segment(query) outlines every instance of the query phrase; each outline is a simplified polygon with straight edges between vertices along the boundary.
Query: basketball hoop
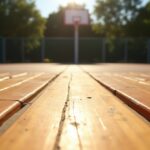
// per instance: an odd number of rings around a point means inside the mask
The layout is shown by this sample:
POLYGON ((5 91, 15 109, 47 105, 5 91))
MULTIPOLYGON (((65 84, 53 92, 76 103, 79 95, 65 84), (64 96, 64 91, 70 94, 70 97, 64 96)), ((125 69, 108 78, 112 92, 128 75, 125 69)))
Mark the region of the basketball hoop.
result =
POLYGON ((65 21, 64 19, 65 25, 74 25, 74 23, 78 22, 79 25, 88 25, 89 23, 89 15, 87 10, 83 9, 69 9, 65 11, 65 19, 64 17, 65 21))
POLYGON ((66 25, 70 25, 74 26, 74 40, 75 38, 74 43, 74 60, 75 64, 78 64, 79 60, 78 61, 79 55, 78 57, 79 49, 79 32, 78 34, 79 30, 78 32, 79 28, 78 30, 79 25, 88 25, 89 23, 89 15, 87 10, 83 9, 69 9, 71 10, 66 10, 65 13, 65 19, 64 17, 65 21, 64 20, 65 24, 66 25))

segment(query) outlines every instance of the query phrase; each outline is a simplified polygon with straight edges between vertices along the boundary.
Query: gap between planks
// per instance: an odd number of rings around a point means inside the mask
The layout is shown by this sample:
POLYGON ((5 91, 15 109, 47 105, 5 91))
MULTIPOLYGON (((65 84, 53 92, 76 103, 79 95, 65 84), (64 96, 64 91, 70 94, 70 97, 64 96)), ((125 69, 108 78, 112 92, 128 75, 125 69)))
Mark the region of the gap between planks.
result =
MULTIPOLYGON (((47 82, 43 84, 38 88, 31 92, 29 94, 18 100, 16 99, 17 100, 5 99, 2 100, 6 101, 11 101, 18 102, 20 104, 20 108, 16 109, 14 109, 16 108, 12 109, 12 114, 10 111, 7 116, 7 114, 5 114, 6 118, 5 120, 5 118, 1 118, 0 123, 0 127, 6 122, 7 125, 7 121, 10 122, 9 120, 11 120, 11 118, 14 114, 18 112, 24 107, 27 105, 33 104, 29 101, 32 101, 32 103, 34 98, 34 101, 36 96, 37 98, 39 94, 40 95, 45 88, 46 90, 46 87, 56 80, 67 68, 64 69, 55 75, 47 82)), ((2 131, 4 130, 2 129, 1 129, 2 131)), ((8 112, 3 112, 6 113, 8 112)), ((3 128, 5 128, 4 126, 3 128)))
MULTIPOLYGON (((65 121, 67 120, 66 115, 68 107, 68 105, 70 101, 70 88, 72 80, 70 77, 69 83, 67 86, 67 97, 63 103, 61 112, 60 117, 58 129, 56 133, 56 139, 54 140, 58 140, 59 141, 55 141, 53 149, 57 150, 60 149, 60 141, 61 141, 63 137, 65 141, 66 140, 64 135, 62 138, 62 135, 64 128, 65 121)), ((86 108, 83 112, 82 110, 81 115, 83 114, 85 118, 88 117, 86 114, 90 114, 93 116, 89 116, 89 119, 95 118, 95 120, 93 119, 96 123, 90 122, 94 124, 92 125, 97 125, 97 118, 100 116, 99 111, 102 111, 98 109, 97 108, 98 112, 96 118, 95 115, 93 112, 84 111, 86 110, 93 110, 88 103, 88 102, 85 101, 88 106, 88 109, 86 108)), ((119 119, 116 125, 115 125, 116 124, 108 124, 110 129, 109 130, 107 129, 107 134, 108 132, 109 131, 112 135, 113 131, 111 127, 113 127, 117 130, 115 131, 121 132, 122 142, 125 144, 127 139, 126 138, 125 142, 123 137, 127 137, 128 136, 124 136, 124 132, 118 129, 116 129, 117 127, 115 126, 118 125, 118 128, 120 124, 119 119)), ((83 80, 85 76, 87 80, 83 81, 82 85, 83 84, 82 90, 84 90, 83 85, 87 85, 85 81, 88 81, 89 85, 98 87, 97 88, 97 90, 99 89, 99 84, 98 86, 96 82, 92 81, 94 79, 92 79, 87 75, 84 75, 83 80)), ((101 137, 102 136, 101 133, 106 134, 107 136, 105 129, 104 131, 104 127, 106 128, 109 128, 102 125, 102 124, 104 117, 102 118, 100 122, 102 127, 103 127, 103 130, 98 128, 97 132, 92 133, 90 134, 94 135, 98 134, 99 136, 96 137, 101 137)), ((135 122, 132 120, 130 115, 134 116, 138 122, 142 122, 135 114, 133 114, 128 110, 128 112, 131 123, 135 122)), ((79 135, 81 135, 82 129, 85 131, 86 131, 88 126, 89 126, 88 121, 87 124, 84 129, 81 124, 79 127, 79 135), (81 130, 80 128, 81 126, 81 130)), ((100 149, 100 146, 103 147, 103 142, 101 139, 97 138, 96 141, 100 143, 97 143, 100 149)), ((113 117, 112 119, 108 117, 105 121, 109 123, 109 118, 110 119, 112 120, 111 123, 115 123, 116 120, 113 117)), ((77 120, 79 116, 73 112, 74 113, 73 117, 74 116, 75 123, 77 123, 77 120)), ((48 137, 45 137, 45 139, 49 138, 48 140, 53 140, 51 137, 50 139, 48 134, 48 133, 39 133, 42 134, 47 134, 48 137)), ((120 149, 120 145, 116 143, 119 143, 113 139, 112 140, 115 141, 116 147, 117 145, 119 150, 120 149)), ((97 106, 96 104, 100 104, 98 100, 97 103, 95 104, 92 106, 103 107, 100 105, 97 106)), ((74 112, 75 103, 74 102, 72 103, 73 107, 72 106, 74 112)), ((80 101, 78 105, 81 109, 83 105, 80 104, 80 101)), ((120 128, 125 130, 126 126, 124 126, 120 128)), ((38 131, 39 126, 37 129, 33 128, 33 130, 38 131)), ((85 138, 82 138, 82 142, 84 143, 85 138)), ((108 143, 112 141, 108 139, 109 142, 105 142, 108 144, 110 144, 110 143, 108 143)), ((38 143, 33 143, 35 142, 31 143, 34 145, 37 144, 40 146, 38 143)), ((44 149, 50 149, 46 144, 46 148, 44 149)), ((90 87, 89 90, 87 86, 88 91, 88 92, 92 90, 91 89, 90 87)), ((130 148, 131 149, 130 145, 125 145, 123 145, 127 147, 129 146, 130 148)), ((121 107, 127 107, 125 106, 121 106, 123 105, 119 103, 121 107)), ((34 138, 39 138, 34 136, 32 140, 34 141, 34 138)), ((113 113, 113 109, 112 108, 110 113, 113 113)), ((80 150, 82 149, 81 144, 79 148, 80 150)), ((75 124, 76 128, 77 129, 78 129, 77 124, 75 124)), ((134 146, 139 143, 133 143, 134 145, 134 146)), ((97 93, 98 95, 99 93, 99 91, 96 91, 97 93)), ((41 141, 38 142, 40 142, 44 140, 40 138, 41 141)), ((102 104, 104 103, 101 98, 102 104)), ((51 125, 49 123, 49 121, 47 125, 51 125)), ((135 127, 139 126, 135 124, 135 127)), ((46 126, 45 124, 45 128, 49 128, 46 126)), ((132 128, 130 126, 130 132, 132 128)), ((14 133, 15 131, 15 127, 13 131, 14 133)), ((72 140, 74 139, 70 139, 73 141, 71 142, 76 142, 72 140)), ((77 80, 75 81, 81 81, 79 80, 75 79, 77 80)), ((50 134, 50 130, 48 130, 49 131, 49 135, 50 134)), ((93 141, 88 141, 89 143, 93 141)), ((82 93, 83 95, 85 91, 82 93)), ((106 103, 104 106, 106 107, 106 103)), ((50 118, 46 118, 44 119, 48 119, 50 118)), ((85 136, 83 133, 83 137, 85 136)), ((113 136, 115 137, 115 133, 113 136)), ((136 137, 137 139, 140 137, 136 137)), ((88 149, 87 147, 84 149, 88 149)), ((82 77, 82 74, 81 76, 78 77, 82 77)), ((145 123, 142 123, 142 124, 143 125, 145 123)), ((80 84, 80 82, 77 83, 80 84)), ((58 94, 60 92, 59 90, 58 94)), ((54 117, 53 114, 52 117, 54 117)), ((46 132, 47 130, 44 130, 46 132)), ((118 136, 120 136, 119 133, 118 136)), ((131 134, 127 135, 130 136, 130 135, 131 134)), ((83 145, 86 146, 86 145, 87 144, 83 145)), ((61 147, 62 149, 64 148, 62 147, 61 147)), ((76 149, 76 147, 73 148, 76 149)), ((127 108, 125 108, 126 109, 127 111, 127 108)), ((142 130, 141 128, 140 131, 142 130)), ((126 132, 128 131, 127 129, 126 132)), ((112 144, 113 144, 113 142, 111 143, 112 144)), ((1 144, 3 145, 2 142, 1 144)), ((69 142, 68 145, 70 144, 69 142)), ((80 73, 79 71, 78 73, 80 73)), ((55 100, 57 100, 56 98, 55 100)), ((118 109, 120 109, 119 107, 118 109)), ((123 123, 125 122, 121 122, 123 123)), ((123 125, 125 124, 121 124, 123 125)), ((72 138, 71 136, 70 138, 72 138)), ((14 142, 16 142, 15 140, 14 142)), ((18 144, 20 144, 19 142, 18 144)), ((137 145, 136 147, 138 147, 137 145)), ((93 95, 94 97, 94 94, 93 95)), ((113 98, 113 95, 112 96, 113 98)), ((78 107, 77 108, 78 110, 78 107)), ((81 123, 82 125, 82 122, 81 123)), ((11 132, 10 133, 11 135, 11 132)), ((93 137, 94 139, 94 136, 93 137)), ((79 142, 79 139, 78 140, 79 142)), ((98 147, 97 148, 98 150, 98 147)))
POLYGON ((150 120, 150 114, 149 107, 145 105, 139 101, 129 95, 125 94, 126 93, 119 91, 121 90, 113 89, 115 88, 110 85, 98 79, 93 75, 81 67, 81 70, 94 80, 99 84, 105 88, 117 97, 123 102, 126 104, 141 117, 144 119, 148 120, 149 122, 150 120))

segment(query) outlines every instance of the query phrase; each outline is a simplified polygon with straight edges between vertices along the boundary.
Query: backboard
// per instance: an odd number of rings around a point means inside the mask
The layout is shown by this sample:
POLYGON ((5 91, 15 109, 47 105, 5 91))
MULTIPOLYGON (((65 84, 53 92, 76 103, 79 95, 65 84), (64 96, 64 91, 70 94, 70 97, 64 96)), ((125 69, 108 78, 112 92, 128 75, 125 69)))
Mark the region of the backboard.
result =
POLYGON ((65 21, 64 21, 66 25, 72 25, 76 24, 83 25, 88 25, 89 23, 89 15, 87 10, 83 9, 69 9, 65 11, 65 19, 64 17, 65 21))

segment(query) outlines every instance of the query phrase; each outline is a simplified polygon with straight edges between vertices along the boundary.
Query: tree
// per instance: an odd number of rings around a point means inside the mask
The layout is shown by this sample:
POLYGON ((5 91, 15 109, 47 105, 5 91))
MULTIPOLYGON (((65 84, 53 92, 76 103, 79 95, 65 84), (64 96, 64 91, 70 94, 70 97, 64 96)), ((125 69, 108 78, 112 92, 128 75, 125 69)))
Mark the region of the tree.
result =
MULTIPOLYGON (((0 0, 0 37, 9 37, 6 42, 7 50, 7 57, 8 61, 18 62, 21 58, 21 46, 24 45, 25 53, 25 55, 31 55, 31 53, 35 53, 36 52, 32 50, 37 50, 40 45, 40 38, 43 37, 44 33, 45 23, 45 19, 41 16, 39 11, 36 9, 34 0, 0 0), (25 38, 24 43, 22 39, 22 38, 25 38)), ((30 61, 34 58, 29 58, 30 61)))
POLYGON ((99 29, 99 33, 101 33, 106 36, 120 36, 124 35, 123 29, 121 28, 131 20, 137 16, 138 10, 140 6, 141 2, 141 0, 104 0, 106 1, 100 0, 98 0, 96 1, 95 12, 97 19, 97 23, 95 28, 94 26, 95 31, 98 31, 99 29), (97 27, 99 26, 100 28, 97 27))
POLYGON ((127 25, 126 30, 128 36, 144 37, 150 37, 150 2, 148 3, 147 4, 147 5, 141 8, 137 17, 134 19, 127 25))
POLYGON ((35 1, 23 0, 1 0, 0 3, 0 36, 11 37, 42 37, 43 35, 44 30, 45 26, 45 21, 41 16, 39 12, 36 8, 34 2, 35 1))
MULTIPOLYGON (((66 9, 72 9, 70 8, 80 9, 84 9, 85 7, 84 5, 80 5, 75 3, 71 3, 64 7, 62 6, 60 6, 58 11, 51 14, 49 16, 47 20, 47 22, 45 32, 45 36, 50 37, 73 37, 74 33, 73 28, 72 26, 66 26, 64 23, 64 13, 66 9)), ((92 29, 91 25, 82 27, 80 27, 80 36, 92 36, 96 34, 92 31, 92 29)))

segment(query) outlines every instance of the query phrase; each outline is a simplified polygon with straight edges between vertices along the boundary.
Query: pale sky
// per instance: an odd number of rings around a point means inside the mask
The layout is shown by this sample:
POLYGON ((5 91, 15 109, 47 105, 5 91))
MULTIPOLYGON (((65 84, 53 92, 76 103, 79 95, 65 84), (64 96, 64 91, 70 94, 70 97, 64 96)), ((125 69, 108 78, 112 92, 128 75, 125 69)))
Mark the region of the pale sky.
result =
POLYGON ((95 4, 95 0, 35 0, 36 2, 37 7, 41 12, 41 14, 45 17, 46 17, 51 13, 58 10, 58 7, 61 5, 67 5, 67 3, 74 1, 80 4, 86 4, 86 7, 89 11, 91 13, 93 12, 94 4, 95 4))
MULTIPOLYGON (((70 2, 73 1, 74 1, 80 4, 86 4, 86 7, 89 11, 91 13, 93 12, 94 6, 96 0, 35 0, 36 2, 37 7, 41 12, 42 16, 47 17, 48 17, 49 14, 55 11, 57 11, 59 6, 61 5, 65 5, 70 2)), ((143 0, 143 4, 144 4, 150 0, 143 0)))

